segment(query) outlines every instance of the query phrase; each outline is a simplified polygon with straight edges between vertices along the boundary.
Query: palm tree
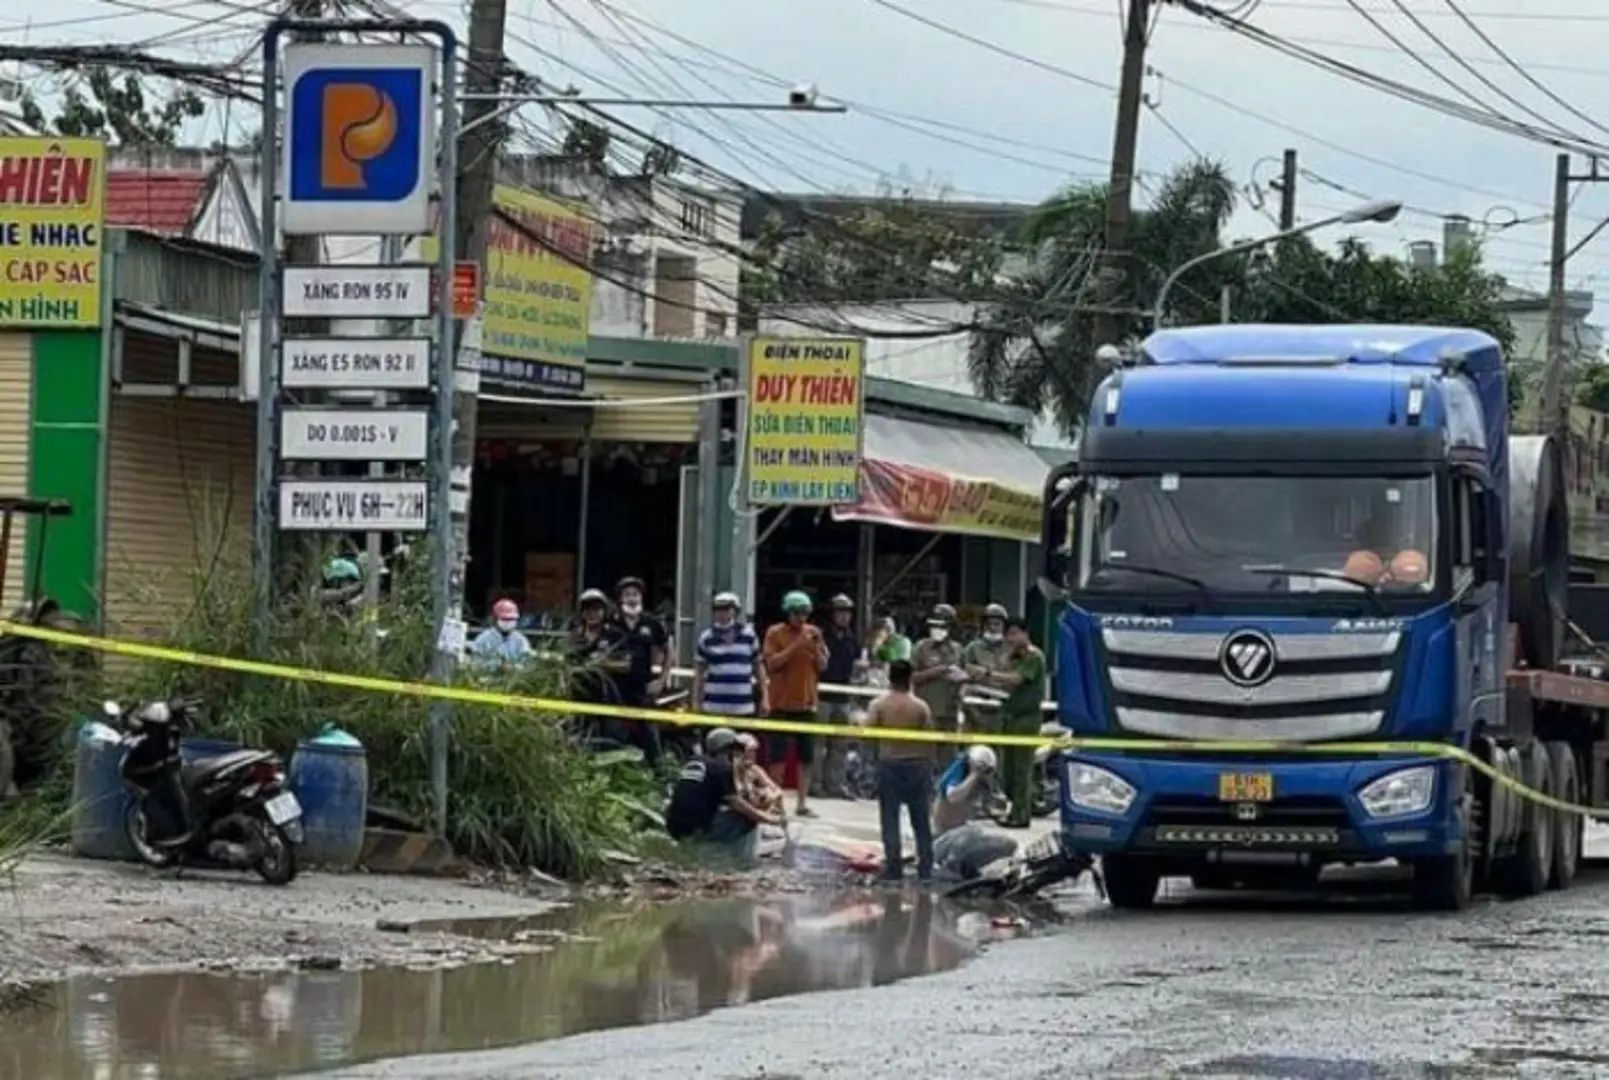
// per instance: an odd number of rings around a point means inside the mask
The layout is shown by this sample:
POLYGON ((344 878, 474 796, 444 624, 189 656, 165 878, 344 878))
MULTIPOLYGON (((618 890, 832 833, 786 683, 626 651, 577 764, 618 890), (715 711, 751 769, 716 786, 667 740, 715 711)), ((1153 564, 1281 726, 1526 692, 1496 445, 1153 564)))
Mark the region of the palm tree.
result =
MULTIPOLYGON (((984 398, 1027 407, 1037 413, 1048 408, 1065 432, 1079 427, 1091 392, 1106 372, 1096 359, 1095 316, 1102 309, 1116 314, 1124 341, 1145 333, 1153 296, 1171 267, 1220 246, 1220 234, 1235 208, 1236 188, 1223 164, 1202 160, 1177 168, 1162 181, 1147 205, 1136 210, 1131 228, 1131 255, 1121 281, 1102 282, 1094 272, 1104 230, 1107 189, 1099 185, 1073 185, 1050 197, 1024 227, 1021 239, 1033 257, 1028 271, 1002 287, 980 319, 970 346, 969 367, 974 384, 984 398)), ((1240 271, 1234 259, 1210 262, 1175 286, 1175 315, 1183 322, 1213 318, 1220 286, 1240 271)))

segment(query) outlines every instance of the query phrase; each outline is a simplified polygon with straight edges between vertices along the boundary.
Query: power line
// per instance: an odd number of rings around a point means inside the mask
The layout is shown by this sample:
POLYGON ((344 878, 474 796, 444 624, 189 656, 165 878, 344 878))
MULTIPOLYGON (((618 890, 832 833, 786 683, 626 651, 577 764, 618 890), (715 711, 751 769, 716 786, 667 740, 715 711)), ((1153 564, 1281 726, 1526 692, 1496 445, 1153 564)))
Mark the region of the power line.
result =
POLYGON ((1088 86, 1115 94, 1117 87, 976 36, 906 8, 890 0, 868 0, 874 4, 946 35, 1044 72, 1088 86))
POLYGON ((1530 73, 1525 66, 1514 59, 1489 36, 1459 5, 1455 0, 1445 0, 1446 4, 1475 35, 1503 61, 1533 87, 1574 116, 1601 131, 1609 133, 1609 129, 1556 93, 1530 73))
POLYGON ((1471 107, 1377 74, 1302 46, 1196 0, 1171 0, 1181 7, 1236 33, 1255 43, 1351 81, 1442 114, 1494 130, 1558 148, 1588 155, 1609 154, 1609 147, 1578 135, 1561 137, 1509 119, 1490 109, 1471 107))

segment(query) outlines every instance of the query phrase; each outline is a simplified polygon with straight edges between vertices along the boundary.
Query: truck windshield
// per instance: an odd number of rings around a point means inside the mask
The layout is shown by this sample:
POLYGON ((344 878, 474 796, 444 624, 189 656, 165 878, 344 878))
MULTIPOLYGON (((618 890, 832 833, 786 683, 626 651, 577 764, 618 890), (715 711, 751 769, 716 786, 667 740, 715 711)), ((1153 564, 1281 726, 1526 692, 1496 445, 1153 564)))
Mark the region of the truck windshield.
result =
POLYGON ((1417 595, 1433 588, 1436 523, 1435 490, 1432 478, 1198 476, 1168 474, 1136 477, 1093 477, 1079 510, 1076 588, 1085 591, 1202 591, 1267 594, 1271 592, 1315 593, 1372 592, 1382 595, 1417 595))

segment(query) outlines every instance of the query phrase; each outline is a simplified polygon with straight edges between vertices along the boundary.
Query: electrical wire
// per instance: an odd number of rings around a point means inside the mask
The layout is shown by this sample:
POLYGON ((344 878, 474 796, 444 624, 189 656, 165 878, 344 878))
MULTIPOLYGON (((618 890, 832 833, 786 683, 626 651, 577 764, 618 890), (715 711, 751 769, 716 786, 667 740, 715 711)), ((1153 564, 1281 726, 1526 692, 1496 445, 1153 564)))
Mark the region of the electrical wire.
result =
POLYGON ((1528 71, 1527 66, 1517 61, 1492 39, 1459 5, 1455 0, 1445 0, 1446 4, 1468 29, 1472 32, 1505 63, 1534 88, 1577 118, 1605 133, 1609 133, 1609 129, 1573 104, 1553 91, 1528 71))
POLYGON ((1577 135, 1562 137, 1507 118, 1494 111, 1468 106, 1366 70, 1297 44, 1244 21, 1232 18, 1198 0, 1172 0, 1179 6, 1259 45, 1345 79, 1441 114, 1531 141, 1587 155, 1609 155, 1609 146, 1577 135))
POLYGON ((1041 71, 1078 83, 1115 94, 1117 90, 1116 86, 1079 74, 1068 69, 1006 47, 987 39, 976 36, 907 8, 891 0, 867 0, 871 3, 951 37, 1041 71))

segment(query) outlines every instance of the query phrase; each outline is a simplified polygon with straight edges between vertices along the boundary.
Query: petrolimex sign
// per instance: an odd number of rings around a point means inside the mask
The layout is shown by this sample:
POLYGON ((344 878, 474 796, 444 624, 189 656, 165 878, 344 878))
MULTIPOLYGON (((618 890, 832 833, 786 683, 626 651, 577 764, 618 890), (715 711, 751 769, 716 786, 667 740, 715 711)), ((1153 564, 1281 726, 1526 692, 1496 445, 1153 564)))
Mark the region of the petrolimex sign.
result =
POLYGON ((432 90, 437 51, 429 45, 383 45, 303 43, 285 48, 285 195, 281 209, 281 228, 289 235, 419 234, 428 231, 434 142, 432 90))
POLYGON ((106 144, 99 139, 40 137, 0 137, 0 328, 18 330, 43 329, 94 329, 101 325, 103 230, 104 226, 106 144))

